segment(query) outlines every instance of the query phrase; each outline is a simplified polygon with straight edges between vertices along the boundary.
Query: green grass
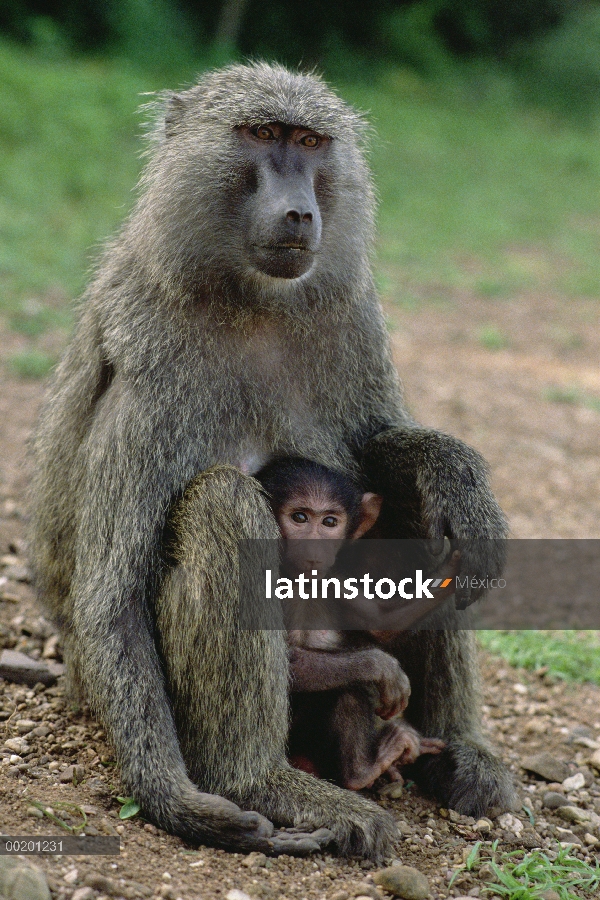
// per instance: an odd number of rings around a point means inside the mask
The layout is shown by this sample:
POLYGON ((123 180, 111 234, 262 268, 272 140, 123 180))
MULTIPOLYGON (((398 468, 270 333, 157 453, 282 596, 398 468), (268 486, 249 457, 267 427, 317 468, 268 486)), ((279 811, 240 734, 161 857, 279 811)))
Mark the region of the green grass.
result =
POLYGON ((31 348, 17 352, 8 357, 8 361, 9 367, 13 373, 21 378, 28 379, 38 379, 46 377, 55 365, 57 361, 54 357, 33 346, 31 348))
MULTIPOLYGON (((457 74, 443 83, 430 82, 399 68, 373 77, 370 83, 337 83, 336 88, 369 115, 376 128, 369 152, 381 201, 377 270, 383 295, 410 310, 425 302, 438 302, 458 289, 471 290, 495 304, 536 285, 571 296, 600 293, 600 147, 598 123, 582 128, 515 100, 509 83, 495 76, 457 74)), ((129 210, 140 165, 140 117, 135 113, 145 91, 178 86, 194 77, 192 69, 170 76, 157 76, 116 60, 37 56, 32 51, 0 42, 0 313, 14 329, 35 344, 47 329, 70 327, 69 301, 81 292, 101 242, 113 233, 129 210)), ((505 336, 484 329, 479 341, 491 350, 504 346, 505 336)))
POLYGON ((498 840, 489 849, 480 842, 474 844, 464 865, 457 869, 454 878, 458 877, 461 872, 478 870, 484 862, 492 871, 495 878, 486 884, 485 895, 499 896, 511 900, 542 900, 546 891, 555 891, 561 900, 580 900, 584 897, 597 897, 600 886, 600 864, 597 860, 593 866, 572 855, 568 848, 562 848, 557 852, 547 853, 537 850, 527 853, 520 850, 509 852, 498 852, 498 840))
POLYGON ((149 80, 114 63, 39 59, 24 50, 1 43, 0 48, 0 312, 7 313, 14 328, 33 337, 54 324, 65 324, 66 299, 76 296, 84 285, 92 256, 100 241, 112 232, 132 203, 131 189, 137 177, 139 144, 135 134, 139 123, 134 115, 141 91, 154 87, 149 80), (57 306, 56 296, 64 298, 57 306))
POLYGON ((550 677, 566 680, 587 681, 600 685, 600 632, 594 631, 522 631, 518 632, 498 631, 484 631, 479 633, 479 639, 482 645, 492 653, 506 659, 511 665, 532 670, 546 669, 550 677))

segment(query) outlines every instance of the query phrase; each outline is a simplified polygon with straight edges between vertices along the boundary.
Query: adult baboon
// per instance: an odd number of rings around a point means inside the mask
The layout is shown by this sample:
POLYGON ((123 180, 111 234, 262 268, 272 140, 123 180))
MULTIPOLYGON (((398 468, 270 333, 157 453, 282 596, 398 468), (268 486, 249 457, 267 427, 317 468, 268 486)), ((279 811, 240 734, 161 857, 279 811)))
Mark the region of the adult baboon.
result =
MULTIPOLYGON (((39 591, 61 627, 71 679, 80 683, 109 734, 126 784, 154 823, 187 839, 230 847, 291 852, 321 845, 332 836, 319 830, 312 840, 272 833, 271 822, 331 828, 341 852, 378 857, 387 852, 394 832, 390 816, 365 799, 293 770, 286 763, 288 665, 284 633, 238 630, 236 542, 245 537, 277 538, 277 526, 251 474, 274 455, 298 454, 350 471, 364 454, 374 490, 384 484, 392 525, 394 504, 409 504, 416 532, 458 538, 504 535, 505 526, 478 455, 453 438, 415 426, 404 408, 370 269, 374 193, 360 147, 363 121, 319 80, 261 63, 209 72, 191 90, 164 96, 138 203, 117 239, 108 247, 84 300, 75 334, 54 378, 35 439, 36 472, 32 489, 32 551, 39 591), (167 558, 164 527, 175 504, 167 558)), ((399 655, 418 691, 406 714, 420 731, 449 742, 425 775, 440 798, 466 813, 511 799, 507 773, 481 743, 470 640, 463 634, 426 633, 409 638, 399 655)), ((470 553, 468 542, 462 549, 465 571, 483 577, 498 574, 497 558, 470 553)))

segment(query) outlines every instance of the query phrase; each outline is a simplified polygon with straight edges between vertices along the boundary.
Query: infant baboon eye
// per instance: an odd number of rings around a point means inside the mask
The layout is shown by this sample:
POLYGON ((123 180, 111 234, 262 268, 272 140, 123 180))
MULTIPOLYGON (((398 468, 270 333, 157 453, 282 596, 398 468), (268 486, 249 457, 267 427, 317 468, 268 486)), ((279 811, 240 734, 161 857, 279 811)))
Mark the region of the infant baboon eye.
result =
POLYGON ((275 140, 275 136, 271 128, 265 125, 261 125, 256 127, 257 128, 252 129, 252 133, 261 140, 269 141, 271 140, 275 140))
POLYGON ((297 523, 302 524, 306 523, 308 521, 308 517, 305 513, 301 512, 296 512, 291 515, 292 520, 297 523))
POLYGON ((310 148, 314 148, 319 145, 320 141, 319 137, 313 134, 311 135, 307 135, 302 138, 301 143, 305 146, 310 148))
POLYGON ((327 527, 335 527, 338 525, 338 521, 336 517, 332 516, 327 516, 322 520, 322 524, 327 527))

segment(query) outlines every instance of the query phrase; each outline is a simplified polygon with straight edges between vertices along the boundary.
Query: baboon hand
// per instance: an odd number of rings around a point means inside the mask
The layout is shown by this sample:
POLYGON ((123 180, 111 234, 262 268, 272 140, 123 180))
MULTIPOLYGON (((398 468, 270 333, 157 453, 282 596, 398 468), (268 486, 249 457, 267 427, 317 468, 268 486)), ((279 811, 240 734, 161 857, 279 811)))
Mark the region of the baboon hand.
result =
POLYGON ((410 683, 408 678, 395 657, 378 648, 373 648, 368 651, 371 657, 371 663, 374 669, 374 675, 373 679, 377 686, 379 693, 379 703, 375 711, 377 715, 386 720, 403 712, 407 705, 411 692, 410 683))
POLYGON ((303 856, 322 851, 335 840, 334 833, 325 828, 321 828, 310 832, 310 825, 303 825, 295 828, 276 830, 269 840, 269 852, 274 855, 284 854, 294 856, 303 856))
POLYGON ((433 430, 418 427, 390 428, 367 443, 363 456, 363 470, 370 487, 385 498, 388 508, 387 516, 395 525, 398 537, 426 538, 440 541, 445 536, 449 538, 454 549, 460 551, 460 584, 456 593, 456 607, 462 608, 482 596, 490 586, 490 582, 502 573, 505 557, 506 520, 490 488, 486 462, 477 452, 456 438, 433 430), (414 521, 414 509, 419 509, 422 528, 406 532, 406 522, 414 521))

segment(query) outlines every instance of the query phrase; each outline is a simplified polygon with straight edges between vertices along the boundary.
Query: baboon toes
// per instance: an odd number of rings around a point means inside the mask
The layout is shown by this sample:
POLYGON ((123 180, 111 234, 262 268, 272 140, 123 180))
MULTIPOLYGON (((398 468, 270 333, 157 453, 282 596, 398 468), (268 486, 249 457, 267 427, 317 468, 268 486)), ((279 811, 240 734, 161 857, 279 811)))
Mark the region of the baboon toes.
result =
POLYGON ((500 760, 483 747, 464 741, 452 741, 437 755, 421 756, 410 769, 410 774, 424 791, 434 796, 440 803, 464 815, 480 817, 493 808, 509 810, 514 807, 516 796, 514 784, 508 771, 500 760))

